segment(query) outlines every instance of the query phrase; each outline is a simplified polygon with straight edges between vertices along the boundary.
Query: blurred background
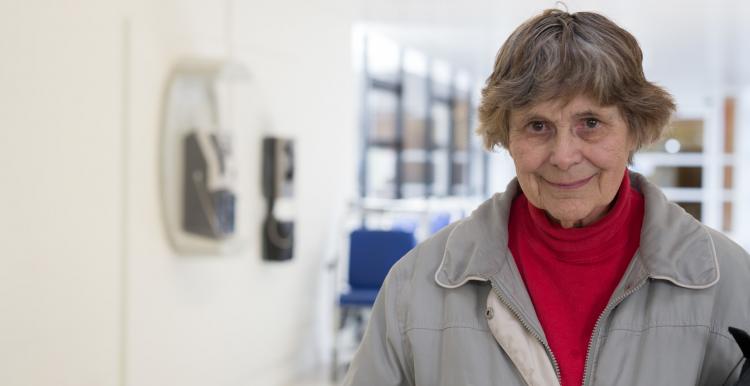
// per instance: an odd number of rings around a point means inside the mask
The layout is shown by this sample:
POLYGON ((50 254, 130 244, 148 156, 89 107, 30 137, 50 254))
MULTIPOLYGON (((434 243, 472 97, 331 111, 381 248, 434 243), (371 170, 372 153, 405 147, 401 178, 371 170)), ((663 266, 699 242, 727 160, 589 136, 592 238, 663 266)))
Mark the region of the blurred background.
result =
MULTIPOLYGON (((477 204, 503 188, 515 174, 506 151, 485 152, 474 132, 479 92, 503 40, 524 20, 556 5, 554 1, 453 0, 316 0, 242 1, 0 0, 0 274, 0 384, 5 386, 336 385, 360 337, 375 284, 366 279, 362 298, 341 297, 357 288, 350 275, 356 254, 376 253, 379 237, 402 237, 404 249, 469 213, 477 204), (359 239, 351 234, 360 227, 371 231, 359 239)), ((738 0, 636 1, 566 1, 570 12, 593 10, 604 14, 634 34, 643 48, 645 75, 674 94, 679 109, 665 139, 638 154, 632 167, 663 187, 668 196, 701 221, 724 232, 748 249, 750 240, 750 168, 750 3, 738 0)))

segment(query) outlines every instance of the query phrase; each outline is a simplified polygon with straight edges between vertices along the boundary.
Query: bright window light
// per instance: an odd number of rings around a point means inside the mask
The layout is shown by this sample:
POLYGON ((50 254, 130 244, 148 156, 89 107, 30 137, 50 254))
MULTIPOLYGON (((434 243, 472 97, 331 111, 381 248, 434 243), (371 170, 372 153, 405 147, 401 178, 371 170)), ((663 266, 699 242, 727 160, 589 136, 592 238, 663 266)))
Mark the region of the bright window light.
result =
POLYGON ((679 152, 681 148, 681 144, 680 143, 677 139, 671 138, 665 142, 664 147, 667 152, 671 154, 674 154, 679 152))

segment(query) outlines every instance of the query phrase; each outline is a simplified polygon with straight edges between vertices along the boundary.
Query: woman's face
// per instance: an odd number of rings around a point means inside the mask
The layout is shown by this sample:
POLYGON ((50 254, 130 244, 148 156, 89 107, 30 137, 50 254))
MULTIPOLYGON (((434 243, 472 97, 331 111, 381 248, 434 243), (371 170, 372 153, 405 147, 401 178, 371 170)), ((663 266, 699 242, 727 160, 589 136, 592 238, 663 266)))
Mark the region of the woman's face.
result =
POLYGON ((588 225, 602 217, 607 211, 618 190, 624 174, 630 152, 634 150, 634 144, 630 137, 628 127, 616 106, 601 106, 586 96, 579 95, 565 104, 555 100, 544 102, 511 113, 509 140, 509 151, 514 161, 517 175, 521 188, 528 199, 535 207, 545 210, 547 214, 565 228, 588 225))

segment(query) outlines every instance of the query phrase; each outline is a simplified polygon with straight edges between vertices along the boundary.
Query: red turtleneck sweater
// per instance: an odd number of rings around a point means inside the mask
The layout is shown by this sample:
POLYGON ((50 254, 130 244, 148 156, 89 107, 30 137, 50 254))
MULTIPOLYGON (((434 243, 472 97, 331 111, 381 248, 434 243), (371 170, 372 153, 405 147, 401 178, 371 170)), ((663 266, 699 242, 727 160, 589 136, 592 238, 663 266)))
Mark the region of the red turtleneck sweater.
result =
POLYGON ((643 195, 630 186, 627 169, 613 206, 605 216, 596 222, 585 227, 565 229, 549 220, 543 211, 531 205, 522 192, 513 200, 509 222, 509 246, 532 301, 548 342, 559 365, 563 386, 581 386, 589 341, 596 321, 603 311, 639 245, 644 209, 643 195))

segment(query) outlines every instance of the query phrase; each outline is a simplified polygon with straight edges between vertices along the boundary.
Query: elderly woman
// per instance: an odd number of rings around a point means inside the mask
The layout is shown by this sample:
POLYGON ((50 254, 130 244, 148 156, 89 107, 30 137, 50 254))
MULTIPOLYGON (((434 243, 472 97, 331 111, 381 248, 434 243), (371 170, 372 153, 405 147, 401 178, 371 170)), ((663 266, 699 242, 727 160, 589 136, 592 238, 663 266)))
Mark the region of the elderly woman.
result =
POLYGON ((731 326, 747 330, 750 326, 750 256, 722 234, 706 227, 667 199, 655 185, 626 168, 635 150, 658 139, 675 106, 669 94, 643 77, 641 50, 633 36, 600 14, 549 10, 521 25, 500 49, 492 75, 488 78, 479 110, 480 132, 488 148, 499 145, 510 151, 518 177, 470 215, 414 248, 391 270, 377 300, 367 332, 345 379, 345 385, 567 385, 718 385, 735 383, 742 354, 727 329, 731 326))

